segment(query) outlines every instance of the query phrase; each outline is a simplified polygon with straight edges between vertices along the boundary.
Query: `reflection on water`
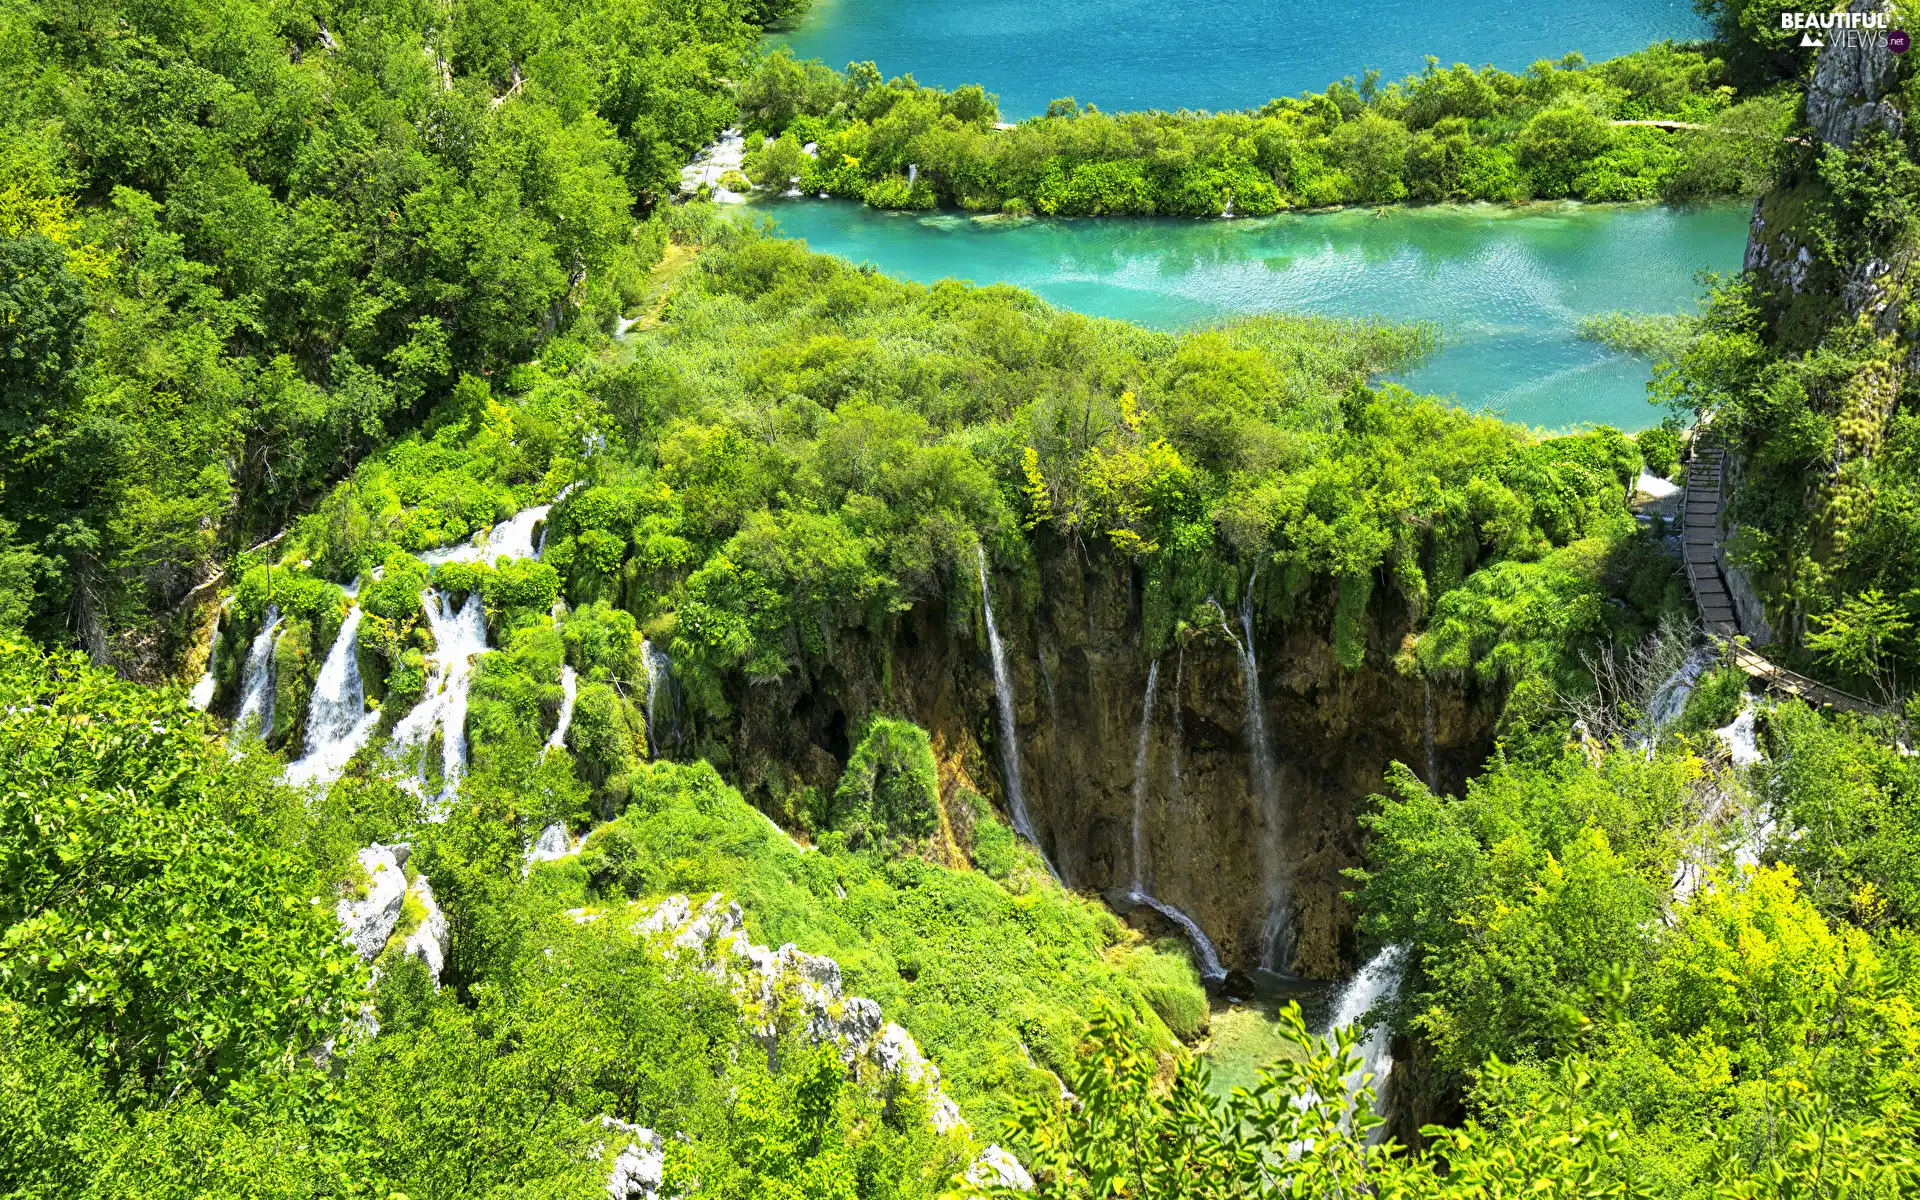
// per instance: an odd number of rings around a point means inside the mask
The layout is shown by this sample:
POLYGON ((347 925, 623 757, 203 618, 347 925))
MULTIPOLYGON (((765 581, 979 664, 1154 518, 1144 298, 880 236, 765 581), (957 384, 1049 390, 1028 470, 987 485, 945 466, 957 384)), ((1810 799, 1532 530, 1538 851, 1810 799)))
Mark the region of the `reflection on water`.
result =
POLYGON ((878 212, 852 203, 809 199, 752 205, 812 247, 925 283, 946 277, 1017 284, 1066 309, 1174 329, 1257 312, 1288 311, 1433 322, 1443 332, 1443 350, 1402 378, 1408 386, 1549 429, 1594 422, 1642 429, 1663 415, 1646 400, 1649 364, 1575 337, 1579 316, 1616 309, 1671 312, 1694 305, 1701 270, 1737 271, 1743 254, 1748 210, 1742 203, 1707 206, 1444 205, 1222 221, 1110 218, 1013 222, 948 213, 917 215, 878 212))

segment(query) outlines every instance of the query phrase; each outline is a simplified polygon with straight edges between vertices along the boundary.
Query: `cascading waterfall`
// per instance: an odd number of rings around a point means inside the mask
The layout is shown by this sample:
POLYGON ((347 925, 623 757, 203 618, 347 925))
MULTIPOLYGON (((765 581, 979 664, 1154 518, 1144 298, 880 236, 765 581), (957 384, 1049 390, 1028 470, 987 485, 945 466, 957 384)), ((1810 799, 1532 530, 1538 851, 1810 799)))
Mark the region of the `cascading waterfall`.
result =
POLYGON ((544 547, 546 519, 551 510, 573 487, 568 484, 552 503, 532 506, 521 510, 508 519, 493 526, 484 540, 474 540, 454 546, 425 551, 417 557, 430 566, 459 562, 492 563, 501 556, 512 559, 537 558, 544 547), (535 535, 536 526, 540 528, 540 542, 536 546, 535 535))
MULTIPOLYGON (((1736 866, 1757 869, 1776 826, 1769 808, 1760 798, 1744 812, 1736 811, 1738 789, 1732 794, 1722 787, 1717 773, 1710 773, 1702 788, 1706 801, 1694 834, 1671 879, 1672 898, 1679 903, 1690 901, 1729 848, 1736 866)), ((1756 722, 1759 710, 1749 697, 1730 723, 1714 731, 1734 768, 1746 768, 1766 760, 1757 740, 1756 722)))
POLYGON ((1704 645, 1696 649, 1662 682, 1648 702, 1646 714, 1634 739, 1635 746, 1651 759, 1663 730, 1682 715, 1691 692, 1699 677, 1718 655, 1718 648, 1704 645))
POLYGON ((422 601, 436 644, 423 697, 394 727, 388 750, 397 758, 427 743, 436 728, 442 732, 442 789, 438 797, 443 815, 445 801, 450 798, 466 765, 466 712, 473 660, 487 651, 484 607, 478 592, 472 593, 456 614, 447 612, 447 595, 433 589, 422 593, 422 601))
POLYGON ((335 780, 370 737, 378 721, 378 711, 368 711, 357 651, 357 634, 363 612, 357 604, 350 609, 319 672, 309 704, 304 756, 286 769, 286 780, 294 785, 335 780))
POLYGON ((563 700, 555 728, 542 751, 543 759, 548 750, 563 747, 570 727, 577 695, 577 675, 572 665, 563 665, 560 682, 563 692, 563 700))
POLYGON ((1423 686, 1424 730, 1424 752, 1426 772, 1425 781, 1429 789, 1438 790, 1435 740, 1435 722, 1433 692, 1431 681, 1424 681, 1423 686))
POLYGON ((1132 891, 1137 894, 1146 894, 1147 876, 1144 827, 1151 725, 1156 698, 1159 663, 1157 659, 1151 662, 1143 698, 1143 714, 1136 748, 1132 794, 1131 848, 1132 852, 1132 891))
MULTIPOLYGON (((977 563, 995 687, 1000 737, 1000 754, 1012 819, 1017 832, 1040 849, 1040 845, 1027 811, 1021 779, 1016 718, 1004 648, 993 612, 986 570, 984 545, 977 544, 977 563)), ((1041 856, 1049 871, 1057 879, 1061 878, 1042 848, 1041 856)))
MULTIPOLYGON (((1382 1000, 1397 992, 1403 975, 1406 955, 1403 946, 1389 946, 1381 951, 1360 970, 1341 992, 1328 1025, 1328 1034, 1339 1028, 1355 1026, 1382 1000)), ((1361 1087, 1371 1078, 1377 1113, 1385 1108, 1386 1090, 1393 1066, 1388 1032, 1384 1024, 1377 1024, 1359 1047, 1362 1064, 1346 1081, 1347 1107, 1351 1107, 1361 1087)))
POLYGON ((243 668, 241 704, 232 727, 239 733, 251 720, 263 736, 271 729, 274 703, 273 651, 281 618, 277 605, 269 604, 264 614, 264 624, 252 642, 243 668))

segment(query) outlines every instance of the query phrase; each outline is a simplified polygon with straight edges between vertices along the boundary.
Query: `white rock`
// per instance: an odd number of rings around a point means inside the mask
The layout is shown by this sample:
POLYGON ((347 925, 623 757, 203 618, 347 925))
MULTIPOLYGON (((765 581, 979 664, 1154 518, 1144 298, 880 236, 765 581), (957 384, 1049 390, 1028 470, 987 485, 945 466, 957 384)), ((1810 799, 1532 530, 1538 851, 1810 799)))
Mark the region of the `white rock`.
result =
MULTIPOLYGON (((602 1127, 626 1140, 612 1162, 606 1189, 612 1200, 654 1200, 663 1184, 665 1155, 663 1139, 652 1130, 604 1115, 599 1119, 602 1127)), ((596 1146, 595 1158, 599 1158, 603 1150, 596 1146)))
POLYGON ((369 879, 366 897, 359 899, 341 899, 336 906, 336 916, 343 930, 343 939, 365 962, 371 962, 385 946, 399 920, 408 886, 403 869, 406 847, 390 847, 376 843, 358 851, 357 858, 369 879))
POLYGON ((1030 1174, 1011 1153, 996 1144, 989 1144, 964 1174, 967 1181, 977 1187, 1004 1187, 1027 1191, 1033 1190, 1034 1182, 1030 1174))
POLYGON ((406 938, 403 949, 405 955, 419 959, 426 965, 436 991, 439 986, 446 955, 449 932, 449 925, 435 898, 429 879, 423 874, 417 874, 408 890, 420 903, 426 912, 419 924, 406 938))
POLYGON ((686 896, 671 895, 634 923, 633 930, 665 940, 667 954, 687 959, 728 984, 759 1038, 776 1038, 785 1019, 798 1019, 815 1044, 837 1043, 848 1066, 857 1072, 863 1067, 884 1076, 897 1074, 926 1088, 931 1124, 942 1134, 966 1128, 957 1105, 940 1089, 938 1068, 927 1060, 910 1034, 900 1025, 885 1021, 880 1006, 869 998, 844 995, 842 971, 832 958, 805 953, 789 942, 775 951, 755 943, 746 935, 740 907, 715 893, 695 912, 686 896))

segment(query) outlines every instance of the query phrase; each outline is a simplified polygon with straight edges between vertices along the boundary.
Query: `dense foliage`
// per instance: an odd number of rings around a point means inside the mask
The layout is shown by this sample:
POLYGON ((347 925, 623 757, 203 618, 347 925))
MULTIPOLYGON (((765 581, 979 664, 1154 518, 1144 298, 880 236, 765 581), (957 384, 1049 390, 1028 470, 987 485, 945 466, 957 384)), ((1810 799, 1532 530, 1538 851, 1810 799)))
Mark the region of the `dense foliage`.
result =
POLYGON ((1682 652, 1680 576, 1626 506, 1639 470, 1679 471, 1679 422, 1634 440, 1607 428, 1548 438, 1378 381, 1432 349, 1433 330, 1279 316, 1168 335, 1057 311, 1016 289, 889 281, 671 197, 688 155, 737 118, 754 181, 906 208, 1204 216, 1399 200, 1682 199, 1786 183, 1762 213, 1805 270, 1786 295, 1757 276, 1720 282, 1699 320, 1598 319, 1588 334, 1662 361, 1662 388, 1749 451, 1736 543, 1805 664, 1897 700, 1920 663, 1914 424, 1892 307, 1861 315, 1857 296, 1914 248, 1920 181, 1907 143, 1884 132, 1817 150, 1774 77, 1778 7, 1707 4, 1723 42, 1507 72, 1456 65, 1224 114, 1102 114, 1067 102, 1010 128, 983 87, 944 92, 753 50, 757 29, 798 17, 790 0, 284 7, 259 0, 98 6, 19 0, 0 6, 0 1195, 30 1197, 603 1196, 620 1122, 662 1131, 667 1195, 824 1200, 940 1196, 999 1135, 1052 1196, 1898 1196, 1919 1189, 1912 733, 1896 715, 1839 718, 1792 703, 1757 708, 1738 669, 1701 670, 1677 715, 1654 690, 1682 652), (979 643, 985 587, 1009 625, 1037 609, 1043 560, 1071 554, 1128 568, 1142 654, 1219 623, 1240 599, 1340 664, 1449 685, 1499 715, 1493 759, 1452 796, 1397 768, 1365 814, 1366 868, 1352 873, 1362 949, 1397 947, 1405 978, 1367 1020, 1394 1038, 1397 1144, 1382 1141, 1344 1031, 1330 1048, 1285 1013, 1294 1055, 1223 1098, 1189 1049, 1207 1034, 1209 1001, 1181 945, 1153 943, 1054 881, 995 811, 989 728, 958 748, 881 704, 848 701, 825 764, 756 764, 750 705, 786 685, 886 674, 905 621, 931 612, 979 643), (792 997, 738 994, 639 921, 672 894, 738 901, 751 939, 822 955, 919 1040, 971 1128, 937 1133, 925 1083, 816 1044, 792 997), (344 647, 367 694, 369 739, 336 782, 295 790, 281 768, 305 751, 324 661, 344 647), (368 843, 406 847, 395 932, 361 958, 342 943, 334 905, 366 899, 368 843), (458 690, 466 721, 395 754, 398 722, 456 671, 449 621, 464 608, 487 634, 458 690), (123 676, 190 675, 211 632, 211 711, 234 714, 250 655, 273 681, 239 729, 123 676), (445 554, 543 503, 538 559, 445 554), (428 879, 448 928, 443 966, 409 953, 428 879), (1736 766, 1722 749, 1757 724, 1765 767, 1736 766))
POLYGON ((1284 209, 1408 201, 1578 199, 1597 201, 1678 200, 1758 191, 1769 179, 1769 165, 1792 95, 1735 91, 1712 53, 1663 43, 1634 54, 1592 65, 1577 55, 1538 63, 1523 74, 1429 60, 1425 72, 1382 86, 1376 74, 1243 113, 1103 113, 1060 99, 1042 117, 1001 125, 994 97, 975 86, 942 93, 905 77, 885 82, 872 64, 852 64, 844 74, 781 52, 764 57, 737 91, 749 148, 745 174, 762 187, 856 198, 879 208, 924 209, 944 205, 1017 215, 1262 216, 1284 209))
POLYGON ((74 6, 55 1, 0 8, 0 363, 0 621, 62 640, 74 628, 97 661, 152 654, 150 612, 168 609, 239 547, 278 528, 342 467, 420 419, 461 377, 522 362, 559 324, 631 301, 659 247, 633 221, 676 187, 679 168, 733 113, 718 83, 750 45, 756 12, 728 0, 693 7, 633 0, 550 5, 484 4, 445 14, 378 2, 308 10, 258 2, 74 6))

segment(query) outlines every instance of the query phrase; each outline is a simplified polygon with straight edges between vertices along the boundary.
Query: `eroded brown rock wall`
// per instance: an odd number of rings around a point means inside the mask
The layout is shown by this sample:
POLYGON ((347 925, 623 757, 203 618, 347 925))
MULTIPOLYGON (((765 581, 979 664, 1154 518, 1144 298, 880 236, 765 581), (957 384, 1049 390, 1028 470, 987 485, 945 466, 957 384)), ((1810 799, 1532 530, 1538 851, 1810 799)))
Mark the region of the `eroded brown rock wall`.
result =
MULTIPOLYGON (((1072 887, 1090 890, 1125 889, 1131 884, 1134 770, 1148 670, 1137 581, 1128 561, 1097 551, 1042 547, 1032 603, 1021 602, 1022 580, 995 578, 995 613, 1006 641, 1028 806, 1044 849, 1072 887)), ((1357 964, 1345 869, 1361 863, 1360 815, 1393 759, 1426 773, 1423 685, 1386 665, 1404 631, 1390 614, 1377 619, 1365 666, 1349 672, 1332 655, 1329 621, 1314 616, 1309 597, 1288 623, 1263 604, 1254 625, 1264 711, 1277 777, 1295 942, 1290 969, 1316 979, 1342 976, 1357 964)), ((730 775, 772 813, 799 787, 832 788, 851 732, 874 710, 911 717, 933 734, 947 777, 963 773, 1004 807, 991 663, 977 615, 932 602, 902 615, 891 638, 842 639, 814 670, 744 689, 730 775)), ((1231 968, 1256 965, 1266 916, 1262 873, 1263 815, 1251 780, 1244 674, 1238 646, 1218 629, 1190 635, 1160 653, 1158 700, 1149 735, 1143 828, 1149 889, 1198 920, 1231 968)), ((1442 787, 1455 790, 1488 752, 1492 716, 1452 689, 1434 691, 1435 760, 1442 787)))

